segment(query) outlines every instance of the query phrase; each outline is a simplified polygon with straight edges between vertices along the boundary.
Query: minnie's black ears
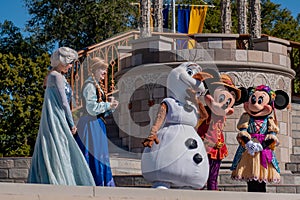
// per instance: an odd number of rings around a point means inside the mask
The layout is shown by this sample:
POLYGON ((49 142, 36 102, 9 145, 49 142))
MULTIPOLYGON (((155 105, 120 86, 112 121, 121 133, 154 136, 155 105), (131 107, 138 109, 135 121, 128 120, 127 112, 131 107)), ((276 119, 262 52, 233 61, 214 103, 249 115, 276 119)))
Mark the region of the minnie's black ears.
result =
POLYGON ((247 88, 243 87, 239 87, 238 90, 239 88, 241 92, 241 96, 239 100, 235 102, 234 106, 235 106, 239 105, 248 101, 248 93, 249 93, 247 88))
POLYGON ((287 93, 281 90, 277 90, 276 92, 275 90, 276 97, 274 103, 275 108, 280 110, 286 108, 288 106, 289 102, 289 97, 287 93))

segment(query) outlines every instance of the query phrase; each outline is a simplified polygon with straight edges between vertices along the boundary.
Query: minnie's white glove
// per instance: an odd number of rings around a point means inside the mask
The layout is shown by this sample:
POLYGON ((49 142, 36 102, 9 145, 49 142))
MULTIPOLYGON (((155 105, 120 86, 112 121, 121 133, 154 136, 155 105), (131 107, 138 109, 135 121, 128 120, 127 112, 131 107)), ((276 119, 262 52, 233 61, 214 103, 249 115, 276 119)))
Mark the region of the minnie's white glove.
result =
POLYGON ((263 148, 261 144, 260 143, 256 143, 250 140, 250 141, 247 142, 246 145, 245 144, 247 150, 250 155, 254 156, 255 152, 258 152, 263 150, 263 148))

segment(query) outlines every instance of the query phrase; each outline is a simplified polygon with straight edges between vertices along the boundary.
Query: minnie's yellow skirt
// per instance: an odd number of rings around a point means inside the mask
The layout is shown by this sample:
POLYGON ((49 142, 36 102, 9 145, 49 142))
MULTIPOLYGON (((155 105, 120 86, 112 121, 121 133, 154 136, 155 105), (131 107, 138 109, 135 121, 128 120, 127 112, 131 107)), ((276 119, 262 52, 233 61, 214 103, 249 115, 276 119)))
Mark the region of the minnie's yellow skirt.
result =
POLYGON ((268 163, 268 164, 267 168, 265 168, 259 163, 261 163, 260 158, 260 152, 256 152, 254 156, 251 156, 246 150, 242 155, 241 159, 237 167, 233 172, 232 170, 232 176, 231 174, 232 179, 239 180, 248 181, 255 180, 261 182, 279 183, 280 181, 280 175, 276 170, 272 164, 273 163, 268 163))

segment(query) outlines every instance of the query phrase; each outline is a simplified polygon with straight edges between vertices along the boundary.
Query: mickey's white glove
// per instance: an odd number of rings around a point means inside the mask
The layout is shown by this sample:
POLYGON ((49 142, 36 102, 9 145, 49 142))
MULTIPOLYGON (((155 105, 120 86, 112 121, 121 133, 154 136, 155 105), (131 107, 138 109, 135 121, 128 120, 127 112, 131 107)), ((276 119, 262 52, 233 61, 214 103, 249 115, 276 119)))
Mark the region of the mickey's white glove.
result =
POLYGON ((246 145, 245 144, 247 150, 250 155, 254 156, 255 152, 258 152, 263 150, 263 148, 261 144, 260 143, 256 143, 250 140, 250 141, 247 142, 246 145))

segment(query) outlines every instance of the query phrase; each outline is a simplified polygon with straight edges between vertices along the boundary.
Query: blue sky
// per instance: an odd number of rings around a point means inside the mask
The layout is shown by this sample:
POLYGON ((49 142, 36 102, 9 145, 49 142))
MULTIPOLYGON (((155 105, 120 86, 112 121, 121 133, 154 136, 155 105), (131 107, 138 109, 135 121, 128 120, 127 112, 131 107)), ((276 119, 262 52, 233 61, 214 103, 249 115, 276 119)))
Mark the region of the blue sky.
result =
MULTIPOLYGON (((5 19, 12 21, 15 25, 16 26, 22 29, 23 29, 26 22, 30 17, 26 9, 23 4, 23 0, 0 0, 1 5, 0 8, 0 20, 1 24, 5 19)), ((300 0, 270 0, 273 2, 277 4, 281 4, 281 9, 286 8, 291 11, 293 16, 296 18, 297 14, 300 13, 300 0)))

